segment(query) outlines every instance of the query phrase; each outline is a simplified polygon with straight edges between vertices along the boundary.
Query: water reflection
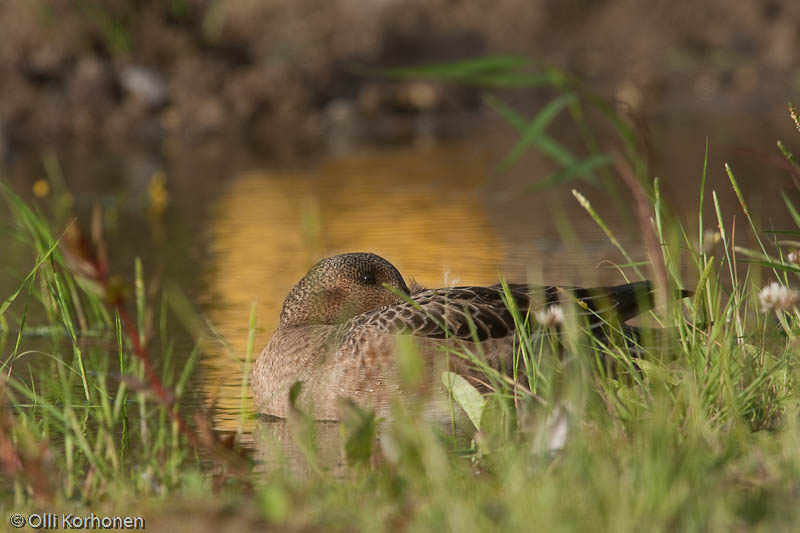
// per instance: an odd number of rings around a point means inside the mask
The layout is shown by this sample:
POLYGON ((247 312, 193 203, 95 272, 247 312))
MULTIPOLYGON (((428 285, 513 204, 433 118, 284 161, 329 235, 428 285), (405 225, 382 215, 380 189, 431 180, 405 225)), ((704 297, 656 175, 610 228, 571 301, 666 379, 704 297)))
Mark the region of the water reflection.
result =
POLYGON ((452 148, 429 151, 379 153, 329 161, 312 173, 292 174, 258 172, 237 176, 219 200, 208 228, 211 256, 208 277, 210 300, 207 304, 210 320, 230 342, 232 349, 207 356, 202 382, 208 399, 216 404, 216 426, 221 429, 235 429, 240 419, 243 368, 240 360, 246 349, 248 319, 252 302, 257 302, 257 332, 253 357, 257 356, 275 326, 283 298, 294 283, 321 257, 345 251, 372 251, 392 261, 404 275, 413 274, 421 284, 493 283, 508 246, 491 225, 475 191, 482 182, 489 161, 474 150, 452 148))

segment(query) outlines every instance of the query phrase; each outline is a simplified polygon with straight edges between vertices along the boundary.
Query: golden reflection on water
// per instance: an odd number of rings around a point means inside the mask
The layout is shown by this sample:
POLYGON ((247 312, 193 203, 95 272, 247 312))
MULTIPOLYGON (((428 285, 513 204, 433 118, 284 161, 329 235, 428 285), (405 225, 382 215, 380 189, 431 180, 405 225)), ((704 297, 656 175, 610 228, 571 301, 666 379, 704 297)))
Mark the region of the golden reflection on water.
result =
MULTIPOLYGON (((211 322, 228 341, 233 350, 207 354, 202 379, 206 399, 215 405, 215 424, 218 429, 235 430, 240 419, 243 366, 251 304, 256 301, 257 329, 252 358, 257 357, 275 327, 283 297, 315 261, 332 254, 351 251, 372 251, 388 259, 408 278, 412 276, 424 285, 436 286, 459 283, 496 283, 498 265, 502 264, 507 246, 492 227, 476 192, 490 163, 487 157, 465 147, 429 150, 380 152, 328 161, 312 172, 298 174, 254 172, 236 176, 218 203, 207 228, 210 250, 207 311, 211 322)), ((252 408, 249 396, 245 403, 252 408)))

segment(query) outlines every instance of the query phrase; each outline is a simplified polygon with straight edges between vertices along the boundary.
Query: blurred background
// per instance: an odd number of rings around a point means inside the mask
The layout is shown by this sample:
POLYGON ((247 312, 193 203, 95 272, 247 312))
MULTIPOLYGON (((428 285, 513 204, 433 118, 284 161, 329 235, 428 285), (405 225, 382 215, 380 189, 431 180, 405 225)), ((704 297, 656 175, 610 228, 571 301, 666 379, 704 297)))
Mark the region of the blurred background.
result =
POLYGON ((264 156, 306 158, 310 149, 338 148, 347 142, 409 142, 427 136, 439 138, 462 134, 471 129, 453 119, 480 112, 480 103, 471 92, 411 83, 385 83, 354 74, 355 65, 405 65, 494 54, 523 54, 576 74, 602 95, 623 101, 655 122, 666 117, 758 113, 764 118, 798 87, 798 30, 800 7, 793 2, 708 0, 697 5, 679 5, 666 0, 509 0, 487 1, 420 0, 334 0, 329 2, 254 0, 77 0, 73 2, 33 0, 25 2, 4 2, 0 9, 0 116, 6 153, 69 142, 91 149, 130 151, 130 143, 172 152, 212 143, 222 150, 249 148, 264 156), (429 122, 409 120, 407 115, 428 115, 429 122))
MULTIPOLYGON (((0 176, 63 225, 75 214, 84 226, 93 207, 101 206, 113 268, 122 278, 132 279, 134 257, 141 257, 147 279, 177 283, 189 299, 229 342, 229 350, 210 351, 197 378, 203 401, 215 403, 219 428, 237 421, 250 304, 256 302, 256 354, 269 338, 285 294, 315 260, 344 251, 373 251, 389 259, 406 275, 428 285, 490 283, 500 274, 517 281, 588 284, 623 281, 617 265, 625 259, 570 194, 579 188, 637 261, 643 258, 637 225, 624 188, 617 183, 572 181, 539 190, 531 185, 558 170, 559 164, 532 148, 503 165, 520 134, 487 104, 487 97, 501 98, 530 119, 558 94, 550 88, 490 88, 416 78, 398 79, 380 75, 380 69, 500 55, 522 56, 580 78, 584 91, 609 102, 636 132, 651 177, 659 176, 666 199, 691 230, 697 233, 698 190, 708 141, 708 183, 732 217, 737 205, 722 165, 730 162, 750 205, 763 224, 780 228, 789 221, 779 193, 797 194, 775 143, 778 138, 797 148, 798 138, 785 103, 800 100, 800 3, 767 0, 684 2, 661 0, 332 0, 327 2, 255 0, 32 0, 0 3, 0 176)), ((7 295, 30 268, 32 257, 23 243, 0 234, 3 261, 0 288, 7 295)), ((549 124, 548 135, 583 158, 577 126, 565 114, 549 124)), ((601 149, 614 148, 598 129, 601 149)))

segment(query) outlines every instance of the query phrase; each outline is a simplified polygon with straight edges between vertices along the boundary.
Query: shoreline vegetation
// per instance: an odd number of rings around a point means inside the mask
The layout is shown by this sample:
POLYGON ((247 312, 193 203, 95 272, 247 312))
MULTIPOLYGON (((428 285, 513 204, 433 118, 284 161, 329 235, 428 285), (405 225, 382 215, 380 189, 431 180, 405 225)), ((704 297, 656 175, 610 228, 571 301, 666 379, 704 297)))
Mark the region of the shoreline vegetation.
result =
MULTIPOLYGON (((284 529, 566 530, 649 531, 791 530, 800 520, 800 399, 798 364, 800 329, 796 277, 800 270, 800 215, 787 194, 782 198, 797 227, 762 229, 740 191, 734 168, 724 167, 741 209, 723 213, 714 190, 706 189, 706 164, 698 170, 699 208, 691 229, 675 218, 661 198, 658 180, 652 180, 635 131, 605 101, 581 90, 575 80, 552 68, 531 69, 532 63, 519 58, 483 58, 477 60, 379 72, 385 76, 500 87, 541 88, 556 94, 532 119, 492 93, 484 101, 519 132, 519 139, 495 170, 501 172, 532 148, 560 163, 560 170, 530 185, 538 190, 571 181, 574 197, 629 262, 617 267, 631 281, 650 276, 661 292, 661 307, 649 317, 675 334, 669 343, 644 342, 638 359, 632 359, 623 337, 594 347, 601 359, 579 342, 583 324, 565 323, 560 357, 549 355, 544 344, 555 338, 520 336, 518 346, 531 389, 522 390, 486 369, 492 392, 482 397, 467 381, 447 373, 441 378, 451 393, 452 427, 443 428, 424 419, 412 407, 396 405, 388 421, 345 401, 341 425, 316 424, 299 408, 283 424, 285 436, 262 435, 254 447, 243 445, 244 421, 253 417, 244 399, 255 348, 250 341, 242 359, 242 424, 239 431, 221 435, 212 429, 207 413, 187 408, 192 373, 214 333, 174 284, 146 282, 145 266, 136 260, 134 281, 127 283, 108 270, 113 244, 105 242, 97 213, 84 233, 75 220, 54 228, 40 208, 27 204, 2 181, 0 192, 12 216, 11 232, 32 249, 35 259, 15 290, 0 302, 0 345, 3 353, 0 416, 0 457, 4 494, 0 504, 5 514, 43 511, 142 516, 150 528, 196 524, 208 530, 269 524, 284 529), (630 193, 648 261, 636 263, 579 190, 587 183, 630 193), (586 151, 582 156, 567 150, 545 132, 561 112, 572 118, 586 151), (585 117, 593 113, 605 117, 619 148, 603 152, 585 117), (196 339, 190 354, 178 366, 171 324, 176 321, 196 339), (338 452, 331 465, 319 445, 318 438, 333 438, 338 452), (693 298, 672 302, 665 296, 678 288, 694 290, 693 298)), ((411 347, 397 355, 406 380, 413 387, 418 357, 411 347)), ((785 144, 777 143, 797 183, 800 167, 785 144)), ((796 108, 790 105, 790 117, 800 130, 796 108)), ((513 308, 519 323, 532 318, 513 308)))

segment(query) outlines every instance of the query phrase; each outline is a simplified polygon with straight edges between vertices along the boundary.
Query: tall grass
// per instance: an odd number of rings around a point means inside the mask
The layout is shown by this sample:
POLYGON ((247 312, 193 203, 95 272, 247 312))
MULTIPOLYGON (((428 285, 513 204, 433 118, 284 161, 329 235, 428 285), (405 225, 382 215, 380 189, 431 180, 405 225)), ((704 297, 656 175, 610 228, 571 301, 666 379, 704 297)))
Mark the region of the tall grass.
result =
MULTIPOLYGON (((800 318, 790 286, 800 270, 793 240, 800 228, 763 232, 752 216, 732 168, 725 167, 755 246, 743 248, 742 225, 733 243, 732 213, 723 211, 715 191, 706 190, 706 162, 698 162, 699 233, 696 239, 665 207, 656 182, 650 182, 633 133, 606 105, 582 94, 568 77, 549 69, 531 73, 521 60, 485 60, 397 73, 493 86, 547 83, 560 93, 532 122, 493 95, 486 101, 520 131, 520 142, 501 165, 511 164, 520 152, 535 146, 562 162, 565 169, 548 180, 555 184, 577 176, 592 180, 598 171, 632 174, 637 183, 619 182, 634 190, 642 232, 650 234, 649 262, 624 268, 633 278, 661 268, 664 295, 680 287, 694 290, 691 300, 668 300, 651 318, 665 328, 660 335, 631 336, 631 330, 609 323, 606 337, 588 342, 583 322, 566 320, 562 333, 519 327, 518 358, 511 374, 526 376, 526 387, 482 364, 479 353, 452 352, 442 357, 462 357, 480 365, 493 392, 481 396, 466 379, 448 373, 440 377, 452 396, 453 425, 446 428, 426 420, 414 406, 394 405, 391 420, 382 421, 356 405, 342 404, 342 425, 318 424, 297 408, 288 421, 261 421, 252 464, 214 439, 203 416, 191 417, 184 400, 193 367, 203 351, 198 346, 179 369, 165 321, 192 311, 164 296, 151 306, 146 299, 144 266, 137 263, 133 292, 137 318, 125 318, 127 288, 97 274, 103 239, 94 237, 95 248, 78 246, 70 228, 54 235, 44 218, 2 184, 2 193, 15 220, 14 230, 35 252, 32 268, 0 308, 7 342, 0 459, 10 484, 1 505, 5 512, 36 508, 46 501, 54 506, 130 508, 132 498, 168 503, 152 512, 148 527, 178 508, 189 516, 215 516, 216 523, 234 514, 250 526, 267 523, 287 529, 342 529, 671 531, 792 530, 800 521, 800 442, 797 349, 800 318), (602 154, 580 117, 587 105, 597 106, 612 119, 622 144, 619 154, 602 154), (546 125, 561 108, 575 116, 590 155, 573 155, 545 133, 546 125), (718 244, 704 235, 703 203, 713 205, 718 244), (766 301, 761 290, 771 280, 788 290, 783 300, 766 301), (44 336, 30 337, 32 318, 48 327, 44 336), (146 323, 161 323, 159 339, 148 335, 146 323), (332 457, 324 439, 339 443, 332 457)), ((406 380, 418 380, 418 356, 411 346, 397 355, 406 380)), ((583 198, 583 208, 621 249, 613 230, 583 198)), ((535 319, 508 303, 519 326, 535 319)), ((253 353, 251 332, 242 374, 246 377, 253 353)))
POLYGON ((146 346, 145 285, 141 261, 136 261, 134 288, 136 319, 129 317, 123 299, 129 288, 108 273, 103 241, 96 230, 93 246, 72 220, 61 235, 53 235, 41 213, 34 211, 5 184, 0 182, 0 191, 14 218, 17 236, 29 243, 36 258, 34 266, 13 293, 0 305, 5 332, 15 336, 13 351, 1 361, 4 427, 0 439, 12 442, 15 449, 3 457, 7 472, 15 479, 14 492, 17 505, 31 496, 44 501, 59 497, 89 502, 105 494, 123 495, 129 493, 160 494, 182 485, 188 463, 201 466, 194 454, 200 437, 184 420, 187 413, 178 411, 201 350, 195 348, 178 369, 172 367, 174 344, 166 337, 168 314, 166 305, 159 307, 161 330, 159 361, 160 373, 156 371, 146 346), (36 330, 29 326, 31 314, 46 321, 48 328, 36 330))

